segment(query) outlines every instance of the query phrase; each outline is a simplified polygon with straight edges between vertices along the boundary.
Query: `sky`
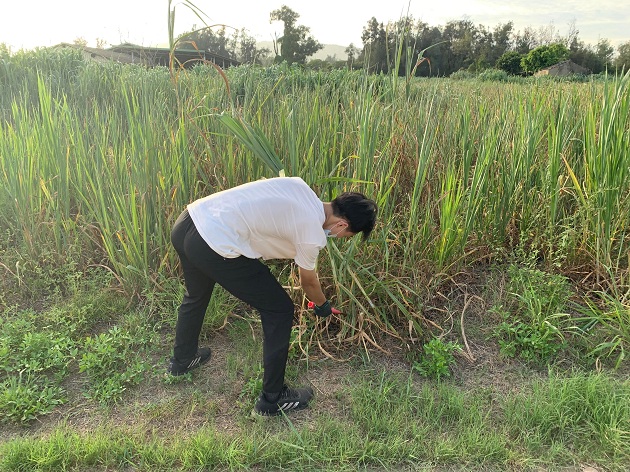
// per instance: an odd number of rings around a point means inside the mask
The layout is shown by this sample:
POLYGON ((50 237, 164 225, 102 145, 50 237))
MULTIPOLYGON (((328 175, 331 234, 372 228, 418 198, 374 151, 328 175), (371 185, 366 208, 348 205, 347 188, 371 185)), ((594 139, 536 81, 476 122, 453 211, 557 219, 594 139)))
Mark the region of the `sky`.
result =
MULTIPOLYGON (((269 21, 269 13, 285 4, 300 15, 297 24, 309 27, 313 36, 321 43, 347 46, 351 43, 360 48, 362 29, 373 16, 380 22, 394 21, 408 14, 433 26, 444 26, 448 21, 466 19, 490 29, 513 20, 515 33, 531 26, 535 29, 553 27, 558 34, 566 36, 572 23, 579 32, 579 39, 594 46, 599 39, 608 39, 613 47, 630 40, 630 0, 380 0, 188 0, 206 15, 200 19, 188 8, 186 0, 172 0, 171 7, 175 7, 175 34, 190 31, 193 26, 224 24, 237 29, 247 28, 250 35, 260 41, 270 41, 282 32, 282 23, 269 21)), ((104 40, 109 46, 127 42, 147 46, 167 46, 169 0, 0 0, 0 44, 4 43, 13 51, 50 46, 82 38, 95 48, 97 39, 104 40)))

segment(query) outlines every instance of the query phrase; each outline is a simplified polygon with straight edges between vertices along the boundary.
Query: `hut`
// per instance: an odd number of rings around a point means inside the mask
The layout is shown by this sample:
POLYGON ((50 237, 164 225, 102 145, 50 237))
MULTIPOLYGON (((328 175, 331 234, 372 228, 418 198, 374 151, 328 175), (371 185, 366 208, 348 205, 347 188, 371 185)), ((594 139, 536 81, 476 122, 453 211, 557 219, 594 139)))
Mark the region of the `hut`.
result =
MULTIPOLYGON (((159 65, 168 66, 170 62, 170 48, 145 47, 132 44, 126 43, 120 45, 111 47, 108 50, 116 53, 125 54, 135 59, 140 59, 144 64, 156 66, 159 65)), ((192 48, 175 49, 174 55, 177 62, 185 68, 189 68, 201 62, 206 61, 212 62, 222 68, 226 68, 232 66, 240 65, 239 61, 208 51, 200 50, 192 48)))
MULTIPOLYGON (((141 64, 148 67, 161 66, 169 66, 170 62, 170 48, 147 47, 126 43, 117 46, 113 46, 107 49, 95 48, 66 43, 61 43, 54 48, 72 48, 80 50, 85 58, 101 62, 113 61, 122 63, 141 64)), ((189 68, 201 62, 208 61, 213 63, 224 69, 231 66, 240 65, 239 61, 208 51, 199 50, 192 48, 186 49, 176 49, 174 55, 177 66, 189 68)))
POLYGON ((591 71, 577 64, 570 60, 566 60, 558 63, 546 68, 542 69, 534 74, 536 76, 551 76, 564 77, 576 74, 587 75, 591 73, 591 71))

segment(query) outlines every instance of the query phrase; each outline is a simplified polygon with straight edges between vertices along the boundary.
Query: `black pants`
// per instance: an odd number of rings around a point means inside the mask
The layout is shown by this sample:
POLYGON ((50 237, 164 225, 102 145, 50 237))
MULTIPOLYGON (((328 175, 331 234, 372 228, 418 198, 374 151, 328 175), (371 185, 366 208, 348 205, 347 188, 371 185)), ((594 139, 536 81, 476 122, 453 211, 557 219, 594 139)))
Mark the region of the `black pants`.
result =
POLYGON ((263 391, 267 393, 281 392, 283 386, 294 311, 294 303, 266 266, 258 260, 241 256, 236 258, 224 258, 211 249, 199 234, 186 209, 176 221, 171 233, 171 240, 180 258, 184 276, 186 291, 178 312, 174 349, 174 358, 184 361, 193 357, 197 353, 199 335, 215 283, 219 284, 236 297, 258 310, 261 317, 263 333, 263 362, 264 368, 263 391))

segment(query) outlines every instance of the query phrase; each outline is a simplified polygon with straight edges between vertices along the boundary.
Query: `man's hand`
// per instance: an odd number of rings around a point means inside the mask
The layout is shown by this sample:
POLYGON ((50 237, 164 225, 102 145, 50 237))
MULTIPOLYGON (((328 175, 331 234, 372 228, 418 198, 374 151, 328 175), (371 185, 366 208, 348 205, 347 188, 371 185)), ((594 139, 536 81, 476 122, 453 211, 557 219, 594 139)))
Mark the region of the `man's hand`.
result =
POLYGON ((316 304, 323 305, 327 299, 322 290, 316 271, 299 268, 300 282, 307 299, 312 301, 316 304))
POLYGON ((326 300, 326 301, 323 305, 319 306, 316 305, 311 301, 308 302, 308 308, 313 309, 316 315, 322 317, 326 317, 332 314, 338 315, 342 313, 335 308, 331 306, 330 301, 326 300))

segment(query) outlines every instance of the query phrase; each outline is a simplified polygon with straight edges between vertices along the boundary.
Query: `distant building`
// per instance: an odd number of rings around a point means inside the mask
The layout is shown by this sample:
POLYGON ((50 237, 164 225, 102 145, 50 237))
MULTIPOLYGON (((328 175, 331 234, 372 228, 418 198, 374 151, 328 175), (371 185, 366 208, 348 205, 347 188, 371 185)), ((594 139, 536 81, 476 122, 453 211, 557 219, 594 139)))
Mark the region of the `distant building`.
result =
POLYGON ((591 71, 577 64, 570 60, 566 60, 558 63, 549 67, 542 69, 534 74, 536 76, 558 76, 562 77, 569 76, 575 74, 589 75, 591 71))
MULTIPOLYGON (((112 47, 107 50, 115 53, 126 54, 134 59, 139 59, 144 63, 148 65, 156 65, 169 66, 170 62, 170 49, 163 48, 144 47, 126 43, 112 47)), ((232 66, 240 65, 240 62, 235 60, 209 51, 199 50, 191 48, 185 49, 175 49, 174 56, 182 67, 189 68, 204 61, 212 62, 222 68, 226 68, 232 66)))
POLYGON ((80 51, 85 59, 89 60, 93 60, 97 62, 104 62, 113 61, 122 63, 126 63, 147 64, 142 61, 140 57, 135 57, 129 54, 116 52, 107 49, 93 48, 75 44, 65 43, 61 43, 53 47, 54 49, 65 48, 71 48, 80 51))
MULTIPOLYGON (((54 47, 70 47, 82 51, 85 58, 101 62, 114 61, 122 63, 142 64, 149 67, 160 66, 169 66, 171 58, 170 53, 170 49, 166 48, 145 47, 127 43, 105 49, 93 48, 66 43, 62 43, 54 47)), ((208 51, 197 50, 192 48, 186 49, 176 49, 174 55, 175 65, 178 67, 190 68, 201 62, 208 61, 213 63, 224 69, 231 66, 240 65, 240 62, 208 51)))

